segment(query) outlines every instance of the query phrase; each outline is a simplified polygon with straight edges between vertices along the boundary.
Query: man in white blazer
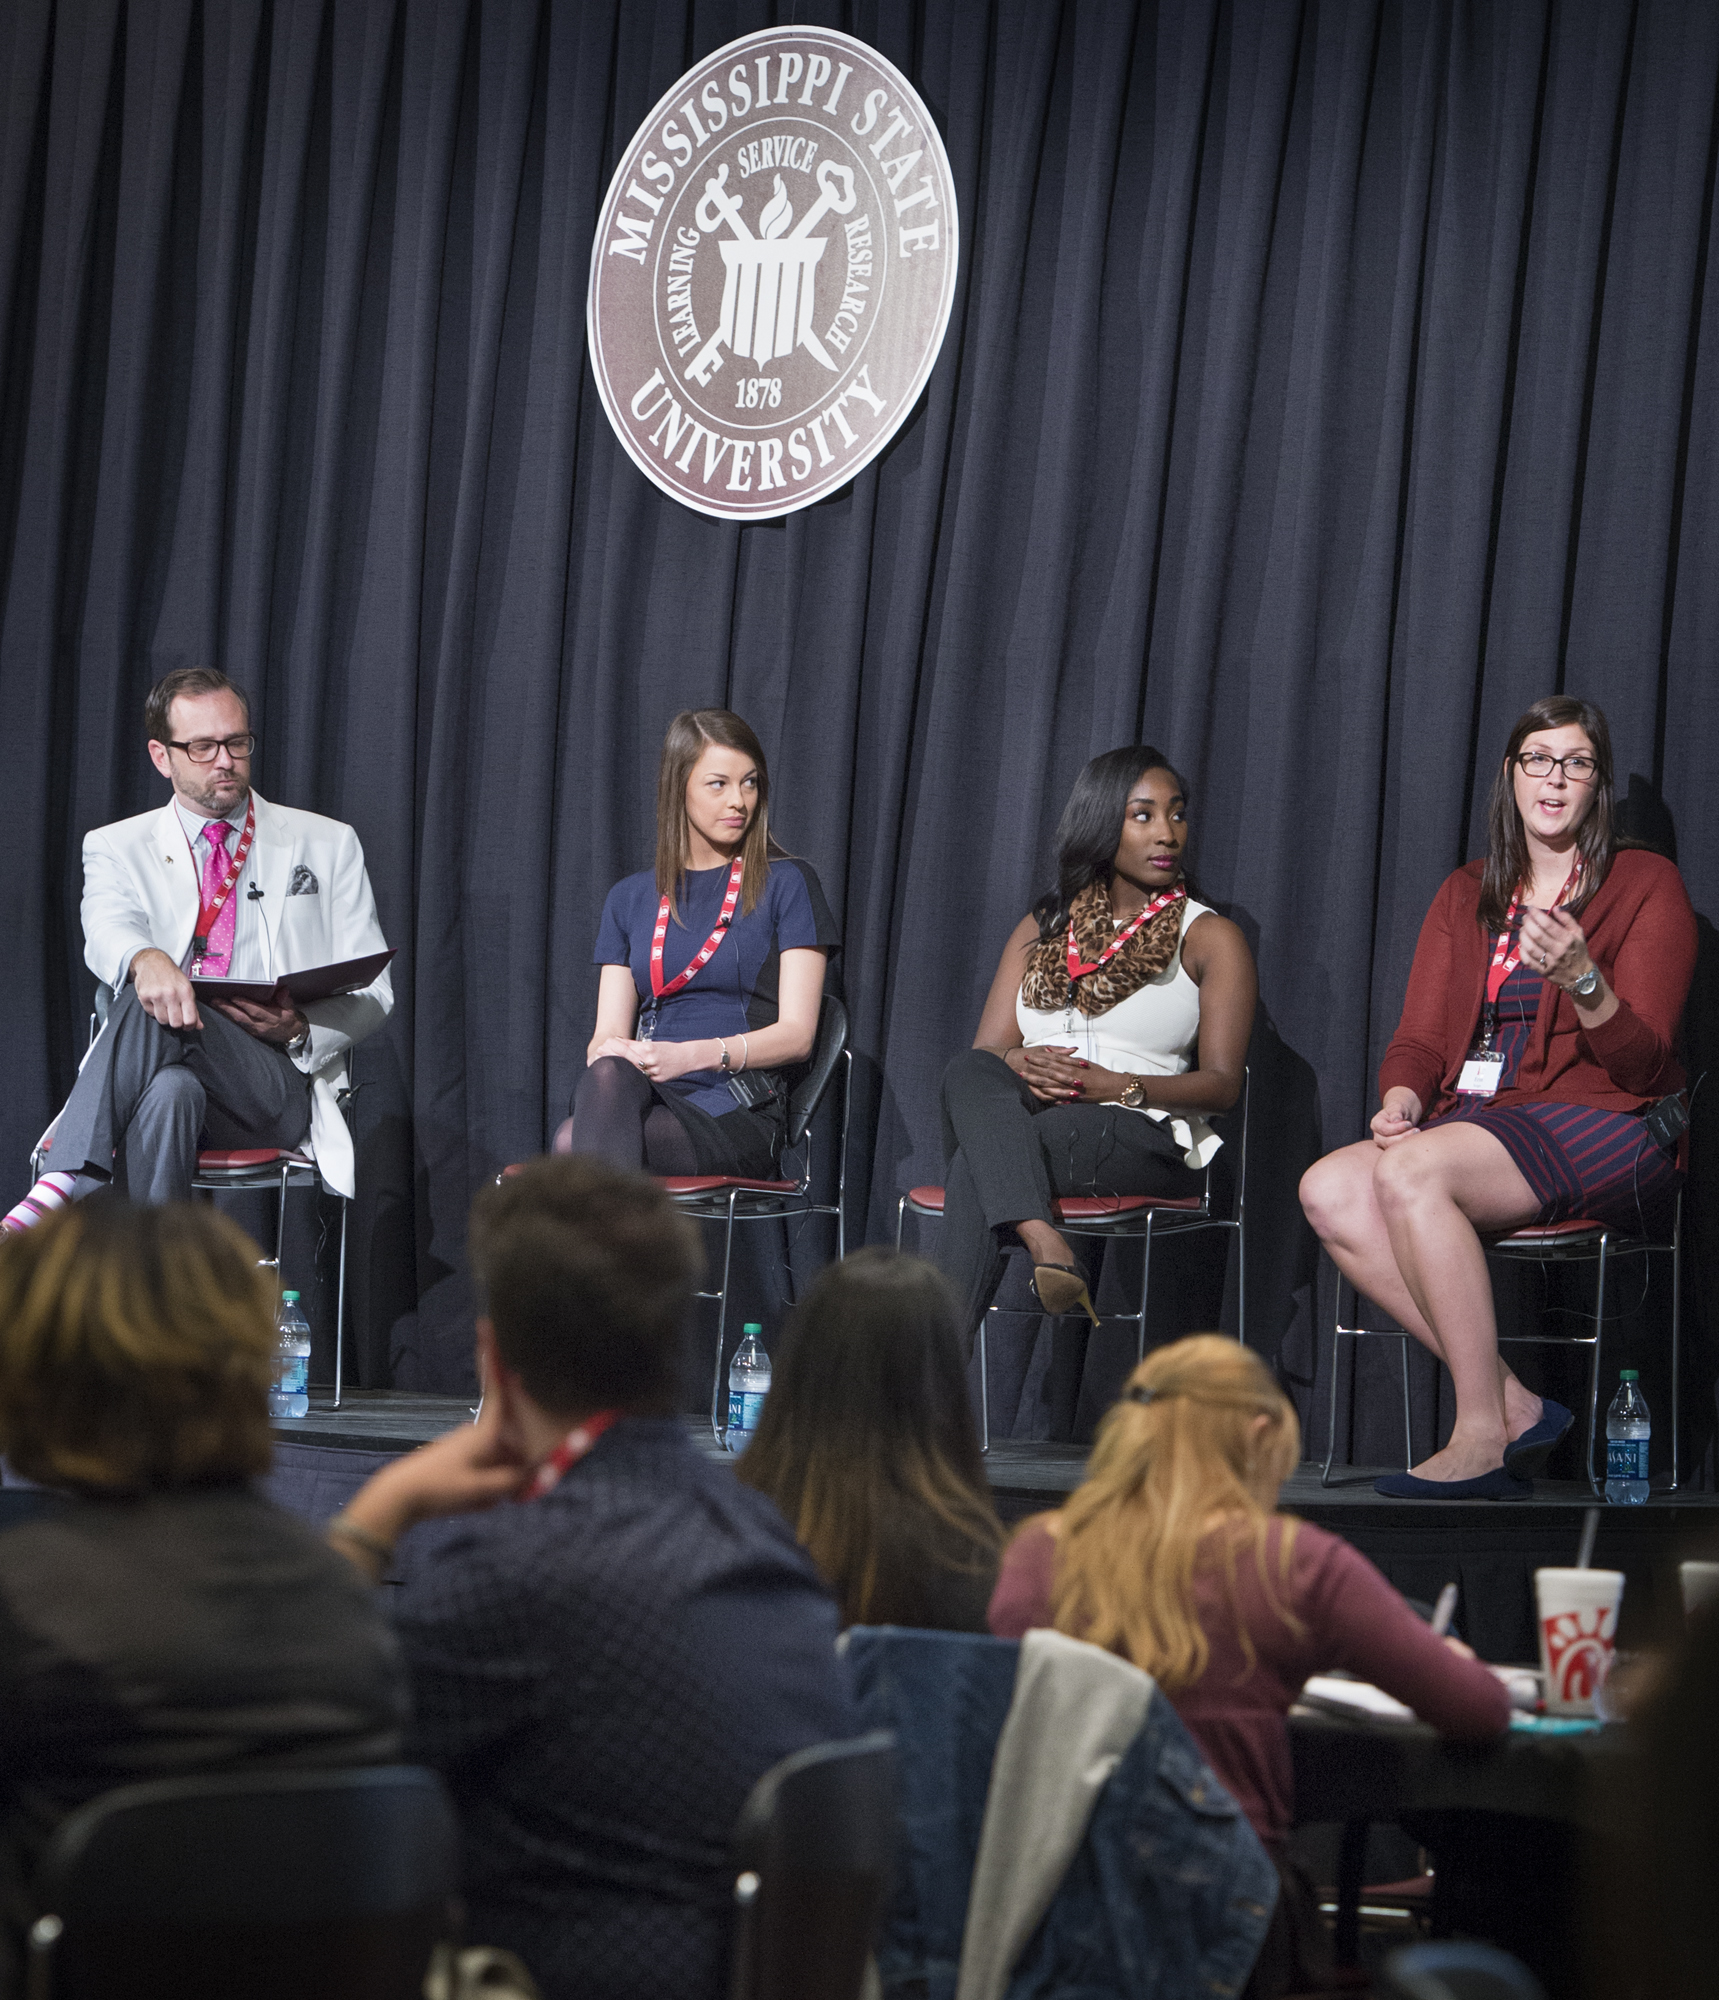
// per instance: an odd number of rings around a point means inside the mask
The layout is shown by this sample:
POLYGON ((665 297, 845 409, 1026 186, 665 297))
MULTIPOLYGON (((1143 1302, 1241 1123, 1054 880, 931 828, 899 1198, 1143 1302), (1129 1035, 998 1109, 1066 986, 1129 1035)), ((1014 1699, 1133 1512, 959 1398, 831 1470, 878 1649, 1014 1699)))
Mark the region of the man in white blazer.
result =
POLYGON ((82 916, 88 966, 117 996, 52 1132, 50 1170, 3 1222, 17 1228, 111 1180, 149 1203, 188 1198, 201 1140, 222 1147, 296 1147, 308 1137, 325 1182, 347 1196, 354 1191, 353 1144, 336 1102, 351 1047, 379 1027, 393 1006, 388 971, 360 992, 306 1005, 196 1000, 190 971, 263 981, 385 949, 359 840, 351 827, 316 814, 266 802, 250 787, 251 737, 246 697, 220 673, 191 667, 171 673, 151 692, 145 711, 149 755, 174 792, 166 806, 85 835, 82 916))

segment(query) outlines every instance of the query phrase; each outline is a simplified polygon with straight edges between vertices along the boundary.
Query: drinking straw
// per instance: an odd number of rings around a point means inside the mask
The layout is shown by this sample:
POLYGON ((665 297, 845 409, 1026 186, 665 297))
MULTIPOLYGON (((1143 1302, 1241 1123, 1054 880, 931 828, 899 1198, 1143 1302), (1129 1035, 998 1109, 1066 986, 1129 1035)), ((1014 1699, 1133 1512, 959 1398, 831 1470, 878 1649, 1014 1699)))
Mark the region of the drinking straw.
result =
POLYGON ((1435 1636, 1444 1637, 1448 1632, 1458 1599, 1458 1586, 1453 1580, 1443 1587, 1431 1621, 1431 1630, 1435 1636))
POLYGON ((1584 1523, 1576 1565, 1577 1569, 1584 1570, 1590 1567, 1602 1511, 1596 1506, 1590 1506, 1585 1511, 1584 1523))

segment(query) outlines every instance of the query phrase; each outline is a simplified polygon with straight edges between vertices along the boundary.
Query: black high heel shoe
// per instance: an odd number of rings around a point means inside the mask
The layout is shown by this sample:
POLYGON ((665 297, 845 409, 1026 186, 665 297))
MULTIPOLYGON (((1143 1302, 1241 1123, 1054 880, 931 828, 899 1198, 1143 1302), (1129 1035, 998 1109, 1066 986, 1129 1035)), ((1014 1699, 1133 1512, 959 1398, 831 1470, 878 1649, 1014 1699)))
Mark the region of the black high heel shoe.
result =
POLYGON ((1057 1263, 1034 1263, 1032 1289, 1049 1316, 1060 1317, 1078 1308, 1086 1313, 1094 1327, 1100 1324, 1090 1296, 1086 1278, 1076 1267, 1057 1263))

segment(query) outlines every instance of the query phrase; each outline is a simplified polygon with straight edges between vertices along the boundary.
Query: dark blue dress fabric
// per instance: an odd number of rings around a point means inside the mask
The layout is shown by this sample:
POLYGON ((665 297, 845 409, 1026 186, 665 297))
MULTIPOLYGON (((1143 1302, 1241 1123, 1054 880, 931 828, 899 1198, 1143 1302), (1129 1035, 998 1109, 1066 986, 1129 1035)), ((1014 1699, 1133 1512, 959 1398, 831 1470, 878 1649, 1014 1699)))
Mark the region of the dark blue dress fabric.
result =
MULTIPOLYGON (((737 910, 717 951, 683 990, 662 1000, 655 1028, 656 1039, 679 1041, 738 1036, 772 1024, 778 1013, 780 952, 808 947, 834 953, 840 937, 814 870, 802 860, 774 860, 763 895, 748 915, 737 910)), ((612 888, 606 901, 593 955, 595 964, 630 966, 643 1013, 652 1000, 650 953, 660 898, 653 870, 626 877, 612 888)), ((664 947, 664 982, 679 976, 702 947, 717 923, 731 871, 724 867, 686 872, 678 895, 679 921, 670 920, 664 947)), ((733 1112, 737 1104, 719 1071, 702 1071, 664 1083, 661 1088, 717 1118, 733 1112)), ((732 1055, 738 1067, 742 1051, 736 1045, 732 1055)))
MULTIPOLYGON (((1087 1832, 1048 1911, 1010 1975, 1004 2000, 1218 2000, 1241 1991, 1257 1958, 1279 1887, 1274 1865, 1238 1807, 1204 1761, 1169 1700, 1154 1696, 1142 1728, 1105 1786, 1087 1832)), ((896 1883, 876 1956, 885 2000, 954 2000, 972 1870, 978 1851, 994 1754, 1013 1697, 1019 1642, 880 1627, 852 1629, 846 1651, 864 1727, 897 1732, 901 1830, 896 1883)))
POLYGON ((730 1835, 752 1784, 790 1751, 857 1733, 831 1599, 772 1503, 696 1452, 678 1419, 621 1420, 544 1498, 417 1530, 401 1548, 405 1579, 394 1615, 416 1706, 408 1753, 442 1772, 461 1814, 468 1940, 516 1950, 551 2000, 721 2000, 727 1982, 730 1835))

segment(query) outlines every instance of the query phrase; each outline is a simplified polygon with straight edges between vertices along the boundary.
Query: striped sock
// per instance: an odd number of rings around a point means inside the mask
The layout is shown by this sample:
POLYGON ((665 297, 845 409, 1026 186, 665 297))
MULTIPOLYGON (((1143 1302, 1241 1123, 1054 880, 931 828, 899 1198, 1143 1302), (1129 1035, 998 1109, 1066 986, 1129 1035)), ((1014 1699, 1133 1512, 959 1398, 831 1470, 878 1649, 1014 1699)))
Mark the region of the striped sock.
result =
POLYGON ((0 1218, 0 1231, 20 1231, 31 1227, 72 1200, 78 1176, 62 1172, 51 1172, 42 1176, 20 1203, 0 1218))

